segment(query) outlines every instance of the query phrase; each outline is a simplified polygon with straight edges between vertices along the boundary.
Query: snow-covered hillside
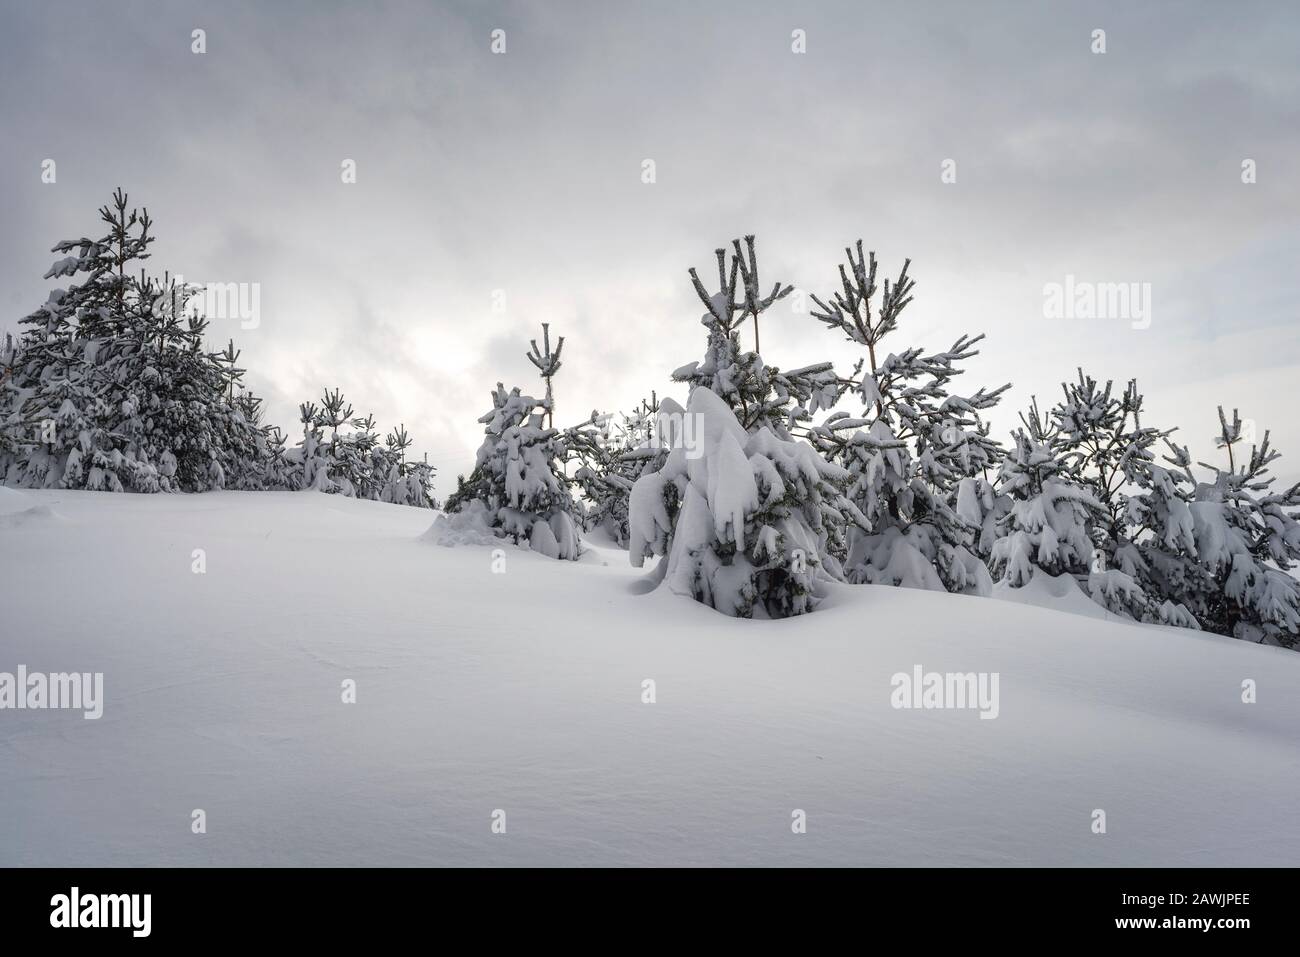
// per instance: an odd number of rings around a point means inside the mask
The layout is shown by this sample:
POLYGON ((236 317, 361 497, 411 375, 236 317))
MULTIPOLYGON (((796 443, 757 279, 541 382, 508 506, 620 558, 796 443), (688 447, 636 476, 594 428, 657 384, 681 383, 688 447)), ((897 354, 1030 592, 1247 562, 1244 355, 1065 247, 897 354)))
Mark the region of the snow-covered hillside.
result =
POLYGON ((502 574, 489 546, 442 547, 423 539, 431 512, 310 492, 149 495, 0 491, 0 670, 104 672, 103 717, 92 721, 73 711, 0 710, 0 865, 448 864, 1288 865, 1300 860, 1300 824, 1292 806, 1300 785, 1300 654, 1186 631, 1121 624, 1010 602, 875 586, 836 586, 815 614, 782 621, 734 620, 662 589, 649 594, 623 551, 592 548, 577 565, 506 546, 502 574), (898 710, 891 706, 891 676, 924 670, 1000 674, 1000 703, 995 721, 970 710, 898 710), (1242 703, 1244 680, 1257 682, 1258 703, 1242 703), (206 834, 191 833, 193 810, 206 812, 206 834), (792 833, 794 810, 807 812, 807 833, 792 833), (1106 811, 1106 834, 1093 833, 1094 809, 1106 811), (356 704, 342 702, 344 680, 356 681, 356 704), (506 811, 506 834, 492 833, 495 810, 506 811), (642 703, 644 680, 655 681, 656 703, 642 703))

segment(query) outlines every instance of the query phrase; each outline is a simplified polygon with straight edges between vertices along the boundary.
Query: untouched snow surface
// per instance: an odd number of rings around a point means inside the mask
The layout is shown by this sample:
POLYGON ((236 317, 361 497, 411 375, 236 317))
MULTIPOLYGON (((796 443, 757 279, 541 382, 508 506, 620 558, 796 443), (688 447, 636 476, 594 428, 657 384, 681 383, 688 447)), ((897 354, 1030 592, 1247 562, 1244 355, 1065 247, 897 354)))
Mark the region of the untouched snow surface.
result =
POLYGON ((1112 865, 1293 865, 1300 861, 1300 655, 1188 632, 1124 625, 1017 603, 873 586, 840 586, 815 614, 786 622, 735 621, 646 584, 617 549, 593 549, 579 564, 554 561, 505 545, 505 574, 493 574, 492 546, 441 547, 421 538, 434 519, 428 511, 307 493, 219 493, 196 496, 23 492, 0 526, 0 671, 103 671, 105 711, 97 722, 72 711, 0 710, 0 865, 425 865, 563 864, 1112 865), (1000 716, 989 721, 970 710, 894 710, 890 677, 920 664, 927 671, 1000 673, 1000 716), (1258 704, 1242 704, 1241 683, 1258 682, 1258 704), (191 812, 206 811, 207 834, 191 834, 191 812), (791 833, 793 810, 807 812, 807 834, 791 833), (643 679, 656 681, 657 703, 641 703, 643 679), (1093 809, 1105 809, 1107 834, 1092 833, 1093 809), (343 680, 356 680, 357 703, 341 702, 343 680), (506 811, 506 834, 491 833, 493 810, 506 811), (194 574, 194 550, 203 549, 207 573, 194 574))

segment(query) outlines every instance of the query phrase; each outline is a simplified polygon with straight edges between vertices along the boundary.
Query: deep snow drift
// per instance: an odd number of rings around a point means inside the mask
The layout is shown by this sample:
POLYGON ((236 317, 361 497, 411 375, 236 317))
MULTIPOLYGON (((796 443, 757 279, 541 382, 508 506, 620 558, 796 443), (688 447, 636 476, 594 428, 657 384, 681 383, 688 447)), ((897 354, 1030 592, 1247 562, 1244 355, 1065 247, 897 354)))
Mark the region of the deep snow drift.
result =
POLYGON ((574 565, 503 545, 505 573, 495 573, 492 546, 441 547, 424 538, 431 512, 310 492, 149 495, 7 491, 0 500, 0 670, 104 672, 104 715, 96 722, 75 711, 0 710, 0 865, 448 864, 1293 865, 1300 857, 1300 822, 1292 807, 1300 785, 1300 654, 1185 631, 1128 625, 1016 603, 872 586, 837 586, 815 614, 780 622, 732 620, 662 589, 650 594, 622 551, 595 548, 574 565), (1000 673, 999 717, 982 721, 974 710, 894 710, 890 676, 914 669, 1000 673), (1242 680, 1258 682, 1258 704, 1241 703, 1242 680), (793 810, 807 812, 807 834, 791 833, 793 810), (657 703, 642 704, 642 680, 656 681, 657 703), (191 833, 191 812, 206 811, 207 833, 191 833), (1106 811, 1107 834, 1092 833, 1093 809, 1106 811), (343 680, 356 680, 356 704, 341 702, 343 680), (493 810, 506 811, 506 834, 492 833, 493 810))

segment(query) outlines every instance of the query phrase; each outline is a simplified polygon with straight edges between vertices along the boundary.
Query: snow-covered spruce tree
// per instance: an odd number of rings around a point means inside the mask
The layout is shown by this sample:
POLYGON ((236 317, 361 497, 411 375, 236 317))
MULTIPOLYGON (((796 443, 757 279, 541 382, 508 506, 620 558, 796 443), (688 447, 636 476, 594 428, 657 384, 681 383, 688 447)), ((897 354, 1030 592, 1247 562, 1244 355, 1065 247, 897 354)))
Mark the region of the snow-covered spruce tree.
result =
POLYGON ((161 282, 127 273, 127 265, 148 257, 151 223, 147 212, 129 209, 126 195, 120 189, 99 213, 109 232, 101 238, 60 242, 53 249, 66 255, 51 268, 46 277, 79 277, 82 281, 52 292, 46 305, 26 318, 21 367, 17 365, 0 393, 0 428, 6 432, 0 479, 27 486, 143 491, 196 491, 224 486, 258 488, 273 446, 265 430, 247 420, 236 401, 241 396, 222 375, 221 360, 203 350, 204 319, 183 313, 189 291, 164 278, 161 282))
POLYGON ((729 270, 725 249, 716 250, 720 291, 710 295, 692 268, 689 275, 706 312, 701 321, 709 332, 705 360, 677 369, 673 377, 692 386, 685 413, 661 465, 640 475, 630 491, 629 556, 638 568, 648 556, 664 556, 654 574, 675 593, 689 596, 733 617, 786 617, 812 611, 820 580, 842 578, 839 555, 843 553, 845 524, 865 521, 843 492, 849 473, 825 461, 807 442, 792 437, 791 426, 836 401, 840 386, 828 363, 786 373, 765 364, 758 352, 742 352, 738 332, 745 319, 755 319, 791 288, 776 284, 768 296, 762 296, 752 235, 745 238, 745 251, 736 240, 729 270))
MULTIPOLYGON (((11 333, 6 333, 0 343, 0 414, 5 408, 6 387, 13 373, 17 360, 18 346, 11 333)), ((4 420, 0 417, 0 485, 3 485, 7 464, 17 452, 17 446, 13 437, 5 426, 4 420)))
POLYGON ((628 521, 631 489, 643 472, 661 467, 671 448, 674 429, 679 428, 686 410, 669 397, 661 402, 653 392, 650 400, 644 400, 632 413, 621 415, 621 424, 613 428, 613 416, 598 417, 604 428, 593 442, 569 438, 565 441, 571 454, 577 456, 578 466, 573 479, 581 490, 587 508, 582 519, 584 530, 601 529, 621 547, 627 547, 629 539, 628 521))
POLYGON ((264 425, 262 421, 262 399, 247 390, 235 394, 234 408, 251 429, 240 433, 248 436, 248 442, 233 469, 235 479, 231 487, 243 490, 281 490, 289 488, 288 465, 285 459, 284 436, 278 427, 264 425))
POLYGON ((402 423, 385 437, 385 448, 375 450, 374 468, 380 476, 380 500, 391 503, 427 508, 437 508, 437 503, 432 494, 432 482, 436 469, 427 462, 427 456, 419 462, 407 462, 406 453, 413 443, 402 423))
POLYGON ((137 348, 123 356, 122 381, 128 396, 120 408, 131 417, 131 435, 149 454, 165 463, 162 471, 170 476, 173 487, 186 492, 228 488, 258 490, 266 487, 266 473, 275 454, 272 436, 255 419, 249 420, 244 409, 260 407, 260 399, 237 387, 223 366, 220 353, 209 353, 203 347, 208 323, 200 314, 186 314, 181 324, 164 315, 153 316, 146 308, 138 318, 137 348))
POLYGON ((612 416, 593 414, 594 428, 578 429, 576 435, 568 434, 575 430, 566 430, 565 446, 571 461, 576 464, 571 483, 580 493, 581 498, 575 498, 575 515, 584 534, 600 529, 619 545, 626 547, 627 502, 631 486, 622 476, 621 457, 625 449, 626 436, 614 437, 608 434, 612 416))
POLYGON ((122 416, 118 429, 140 456, 157 464, 163 489, 194 491, 222 488, 254 490, 283 487, 277 476, 282 445, 278 430, 261 424, 261 400, 242 386, 243 371, 234 364, 239 354, 232 341, 224 352, 209 353, 204 346, 209 322, 196 310, 186 309, 194 288, 179 286, 167 276, 160 282, 141 276, 136 286, 137 295, 128 303, 126 329, 113 339, 112 377, 117 384, 116 405, 122 416))
POLYGON ((995 525, 1008 506, 994 493, 990 479, 1004 453, 979 414, 997 404, 1008 385, 964 395, 950 393, 950 381, 963 371, 958 364, 978 354, 974 347, 984 336, 962 336, 946 351, 929 354, 917 346, 881 357, 881 341, 897 330, 900 316, 913 298, 914 281, 908 276, 908 259, 894 282, 885 279, 879 304, 872 303, 877 291, 877 262, 874 252, 865 253, 860 239, 839 268, 841 288, 826 301, 814 296, 814 317, 868 351, 844 386, 857 393, 866 408, 858 418, 840 410, 808 433, 811 440, 826 457, 851 474, 849 497, 868 520, 866 529, 850 529, 846 570, 849 580, 986 595, 992 586, 984 560, 991 551, 995 525))
POLYGON ((532 549, 555 559, 576 560, 579 556, 579 538, 573 515, 576 509, 562 465, 566 452, 561 436, 556 430, 542 425, 548 402, 522 394, 517 386, 508 392, 500 382, 492 396, 494 408, 478 420, 485 425, 485 438, 478 451, 475 467, 468 479, 460 478, 455 492, 449 496, 445 508, 448 513, 482 509, 485 522, 497 536, 528 544, 532 549))
POLYGON ((325 446, 320 408, 313 403, 306 402, 299 405, 300 420, 303 431, 302 437, 294 448, 287 450, 285 457, 289 467, 290 486, 295 489, 311 489, 328 493, 336 491, 329 475, 330 456, 325 446))
POLYGON ((1177 511, 1169 476, 1154 465, 1153 445, 1171 433, 1141 425, 1142 397, 1134 380, 1130 380, 1121 396, 1115 397, 1110 380, 1102 387, 1080 369, 1076 383, 1062 383, 1063 400, 1051 410, 1057 441, 1073 481, 1087 489, 1102 508, 1105 515, 1089 526, 1095 548, 1091 572, 1084 584, 1088 596, 1114 614, 1142 621, 1195 626, 1191 613, 1164 590, 1165 581, 1148 564, 1139 540, 1146 536, 1158 536, 1170 549, 1177 549, 1184 528, 1177 511))
POLYGON ((127 311, 138 289, 126 272, 128 264, 147 258, 151 224, 147 213, 128 208, 127 196, 118 189, 112 202, 98 211, 108 231, 98 239, 85 238, 57 243, 52 250, 63 255, 45 274, 45 278, 76 278, 82 281, 52 290, 45 305, 20 321, 25 328, 17 360, 0 396, 0 419, 7 436, 1 479, 20 486, 155 491, 161 486, 155 464, 140 456, 116 429, 118 388, 112 368, 122 353, 119 339, 127 328, 127 311))
POLYGON ((347 434, 339 434, 336 426, 331 448, 336 458, 334 477, 341 493, 351 497, 378 500, 387 471, 381 442, 373 415, 353 417, 349 423, 354 431, 347 434))
POLYGON ((1014 444, 1000 467, 1000 490, 1010 498, 1011 508, 1001 521, 1002 534, 991 549, 992 570, 1013 588, 1024 587, 1039 570, 1053 577, 1069 574, 1077 582, 1085 582, 1093 566, 1092 527, 1106 520, 1106 511, 1087 488, 1076 481, 1065 458, 1058 430, 1043 420, 1035 401, 1028 414, 1020 416, 1024 427, 1013 434, 1014 444))
POLYGON ((1239 465, 1233 449, 1245 441, 1237 411, 1229 424, 1220 407, 1220 433, 1214 439, 1228 453, 1228 470, 1200 462, 1212 474, 1209 482, 1198 482, 1191 471, 1188 450, 1170 444, 1178 490, 1167 497, 1176 501, 1186 495, 1194 548, 1187 547, 1187 517, 1177 504, 1170 510, 1177 533, 1177 549, 1158 539, 1148 542, 1145 553, 1150 565, 1164 577, 1167 592, 1195 615, 1204 630, 1245 640, 1291 648, 1300 647, 1300 584, 1292 574, 1300 559, 1300 482, 1281 492, 1270 491, 1273 480, 1268 467, 1280 454, 1271 449, 1268 432, 1239 465), (1187 560, 1194 552, 1195 564, 1187 560))
POLYGON ((300 404, 300 414, 304 427, 304 438, 287 454, 298 470, 298 487, 351 497, 368 498, 374 487, 369 454, 378 442, 370 416, 364 419, 355 417, 353 408, 338 389, 324 391, 319 407, 312 403, 300 404), (345 427, 353 428, 351 432, 344 431, 345 427))
MULTIPOLYGON (((988 479, 984 475, 964 478, 958 483, 955 504, 956 513, 968 530, 974 530, 969 549, 987 565, 991 562, 992 549, 1001 534, 1003 518, 1009 513, 1012 504, 1009 497, 997 489, 995 475, 988 479)), ((999 450, 999 462, 1005 459, 1005 452, 999 450)))
POLYGON ((1151 464, 1139 482, 1140 490, 1129 499, 1126 515, 1129 539, 1137 549, 1136 578, 1147 600, 1145 620, 1174 626, 1200 629, 1200 618, 1208 617, 1210 597, 1215 590, 1212 576, 1197 560, 1195 525, 1190 506, 1191 484, 1184 484, 1190 462, 1185 450, 1175 446, 1165 438, 1173 454, 1164 458, 1174 469, 1151 464))

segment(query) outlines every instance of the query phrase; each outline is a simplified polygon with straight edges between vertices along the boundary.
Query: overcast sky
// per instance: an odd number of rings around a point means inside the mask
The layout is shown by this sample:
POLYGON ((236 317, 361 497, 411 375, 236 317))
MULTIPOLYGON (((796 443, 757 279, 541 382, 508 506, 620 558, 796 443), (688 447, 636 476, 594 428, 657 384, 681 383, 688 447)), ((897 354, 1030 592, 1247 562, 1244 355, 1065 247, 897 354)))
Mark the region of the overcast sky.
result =
MULTIPOLYGON (((262 3, 26 2, 0 1, 0 329, 11 329, 46 297, 52 243, 99 231, 95 211, 119 184, 156 219, 153 265, 196 281, 260 283, 260 325, 213 322, 213 347, 234 336, 253 389, 267 397, 270 419, 297 436, 297 404, 335 385, 386 428, 402 420, 439 469, 440 497, 471 467, 494 383, 543 389, 524 353, 544 320, 565 339, 556 424, 580 421, 592 409, 628 409, 652 389, 684 399, 669 372, 703 355, 704 332, 686 268, 711 277, 714 247, 754 231, 764 277, 824 295, 834 289, 843 246, 861 237, 891 274, 910 256, 917 297, 889 348, 946 346, 963 332, 988 334, 962 385, 1014 383, 996 423, 1005 431, 1034 393, 1048 403, 1079 364, 1099 379, 1140 380, 1150 425, 1175 426, 1203 459, 1214 455, 1215 404, 1239 407, 1285 454, 1274 473, 1300 479, 1300 55, 1300 7, 1290 3, 700 3, 262 3), (1150 321, 1045 318, 1043 285, 1076 280, 1151 284, 1150 321), (193 29, 206 30, 206 54, 191 53, 193 29), (356 160, 357 183, 342 183, 343 160, 356 160), (57 182, 41 182, 43 160, 56 160, 57 182), (806 31, 806 54, 792 52, 792 30, 806 31), (1243 160, 1255 160, 1257 183, 1242 183, 1243 160), (506 53, 491 52, 493 30, 505 30, 506 53), (1106 53, 1092 53, 1094 29, 1105 29, 1106 53), (956 161, 956 183, 940 180, 947 159, 956 161), (655 161, 655 183, 642 182, 645 159, 655 161)), ((764 358, 786 368, 833 357, 849 368, 856 351, 786 302, 763 318, 764 358)))

